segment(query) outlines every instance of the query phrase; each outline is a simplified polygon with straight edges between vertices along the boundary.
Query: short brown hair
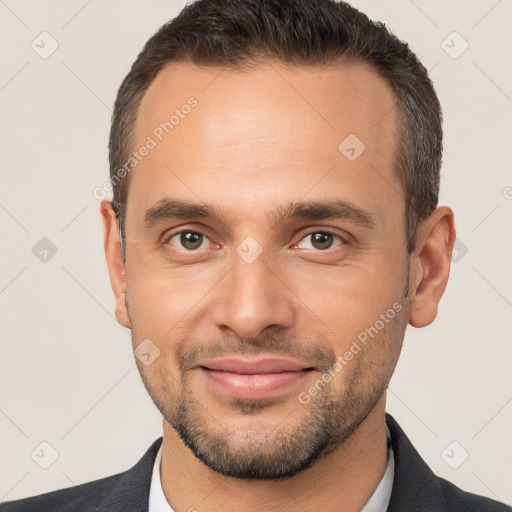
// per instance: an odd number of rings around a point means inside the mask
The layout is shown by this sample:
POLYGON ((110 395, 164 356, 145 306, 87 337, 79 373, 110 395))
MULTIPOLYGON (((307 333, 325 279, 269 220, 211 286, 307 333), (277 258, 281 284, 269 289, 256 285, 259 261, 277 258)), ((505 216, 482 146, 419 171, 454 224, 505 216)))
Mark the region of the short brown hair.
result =
POLYGON ((441 108, 432 83, 425 68, 408 46, 388 30, 383 23, 371 21, 367 16, 343 1, 322 0, 199 0, 183 8, 179 15, 162 26, 146 43, 120 86, 114 107, 109 145, 110 176, 113 188, 113 206, 120 223, 122 237, 130 173, 120 179, 117 173, 127 162, 132 146, 133 131, 138 109, 145 91, 165 64, 178 61, 187 61, 200 66, 223 66, 237 69, 265 59, 277 59, 288 64, 308 66, 328 64, 341 60, 367 62, 390 84, 396 99, 399 125, 395 155, 395 170, 402 185, 406 207, 407 247, 409 252, 415 250, 417 223, 428 217, 437 206, 442 155, 442 119, 441 108))

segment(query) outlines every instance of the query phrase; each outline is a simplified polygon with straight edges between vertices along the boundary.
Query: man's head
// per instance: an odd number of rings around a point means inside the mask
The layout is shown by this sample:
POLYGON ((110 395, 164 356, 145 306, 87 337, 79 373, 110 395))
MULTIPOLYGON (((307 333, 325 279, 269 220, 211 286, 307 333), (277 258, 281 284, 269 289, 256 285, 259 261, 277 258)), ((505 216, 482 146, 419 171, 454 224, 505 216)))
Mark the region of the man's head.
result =
POLYGON ((344 2, 296 0, 221 0, 216 2, 199 1, 184 8, 178 16, 163 26, 148 41, 120 87, 115 105, 109 142, 110 173, 114 191, 114 206, 123 227, 129 188, 131 162, 127 165, 133 152, 133 132, 141 99, 159 71, 169 62, 188 62, 201 66, 240 69, 258 65, 260 61, 271 58, 291 65, 317 67, 328 64, 347 65, 352 62, 365 62, 384 79, 392 89, 398 123, 393 167, 399 180, 406 205, 406 222, 408 251, 414 250, 417 224, 431 214, 438 202, 439 176, 442 154, 442 122, 439 102, 425 68, 404 42, 400 41, 380 23, 373 22, 364 14, 344 2))
POLYGON ((438 101, 425 71, 405 45, 346 4, 317 1, 232 0, 213 2, 198 1, 149 40, 121 87, 115 107, 110 143, 111 177, 135 151, 138 159, 114 190, 115 209, 108 200, 102 203, 106 252, 119 322, 131 329, 134 349, 144 355, 137 363, 148 392, 166 420, 201 461, 214 470, 232 477, 264 479, 292 476, 339 447, 377 406, 383 408, 385 391, 399 355, 407 322, 419 327, 432 323, 447 280, 454 234, 451 210, 436 208, 441 154, 441 125, 438 101), (123 231, 123 252, 120 246, 119 222, 123 231))

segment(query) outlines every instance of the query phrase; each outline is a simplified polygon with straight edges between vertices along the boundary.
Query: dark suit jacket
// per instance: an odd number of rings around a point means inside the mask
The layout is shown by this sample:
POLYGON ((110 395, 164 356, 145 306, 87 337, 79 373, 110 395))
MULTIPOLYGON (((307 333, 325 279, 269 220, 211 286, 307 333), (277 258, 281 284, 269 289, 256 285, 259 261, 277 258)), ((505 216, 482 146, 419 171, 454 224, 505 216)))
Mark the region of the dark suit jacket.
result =
MULTIPOLYGON (((386 413, 386 422, 390 431, 395 461, 395 474, 390 502, 387 512, 511 512, 512 508, 493 500, 465 492, 449 482, 437 476, 431 471, 392 416, 386 413)), ((160 436, 151 446, 135 466, 124 472, 106 478, 24 499, 0 504, 0 512, 148 512, 148 504, 150 484, 155 457, 162 441, 160 436)))

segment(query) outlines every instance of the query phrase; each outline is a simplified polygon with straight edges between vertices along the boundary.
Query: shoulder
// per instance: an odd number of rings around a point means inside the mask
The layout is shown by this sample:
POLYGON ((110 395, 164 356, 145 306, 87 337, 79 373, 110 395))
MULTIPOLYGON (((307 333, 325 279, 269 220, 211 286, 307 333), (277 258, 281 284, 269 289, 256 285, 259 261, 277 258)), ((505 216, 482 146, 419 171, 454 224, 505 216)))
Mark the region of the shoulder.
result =
POLYGON ((471 512, 475 511, 496 512, 511 512, 512 508, 506 504, 478 495, 465 491, 461 489, 452 483, 442 478, 438 478, 439 484, 442 490, 448 509, 459 512, 471 512))
POLYGON ((435 475, 422 458, 393 417, 386 412, 386 423, 390 432, 394 459, 394 477, 389 506, 387 512, 399 512, 413 510, 417 512, 476 512, 512 512, 512 508, 500 502, 462 490, 452 483, 435 475))
POLYGON ((163 438, 159 437, 147 450, 140 460, 131 468, 123 472, 72 487, 66 488, 23 499, 0 503, 0 512, 99 512, 103 511, 116 512, 125 512, 129 510, 135 512, 147 512, 151 480, 155 459, 163 438))
POLYGON ((96 506, 102 503, 124 474, 120 473, 115 475, 71 487, 58 490, 31 497, 3 503, 0 503, 0 512, 64 512, 78 510, 84 511, 95 510, 96 506))

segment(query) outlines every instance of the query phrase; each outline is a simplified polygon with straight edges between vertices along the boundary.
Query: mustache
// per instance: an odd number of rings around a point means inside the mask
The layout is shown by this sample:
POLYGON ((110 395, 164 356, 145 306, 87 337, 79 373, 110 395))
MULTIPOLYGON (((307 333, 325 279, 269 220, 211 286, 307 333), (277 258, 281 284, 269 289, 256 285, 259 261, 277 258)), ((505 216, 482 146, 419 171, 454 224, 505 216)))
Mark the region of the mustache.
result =
POLYGON ((231 336, 223 337, 210 342, 199 341, 191 338, 186 338, 179 342, 176 352, 176 362, 182 374, 187 371, 197 366, 200 360, 226 357, 236 355, 249 355, 253 356, 262 355, 271 357, 276 356, 304 361, 322 372, 329 370, 336 363, 336 356, 332 348, 323 339, 301 339, 297 337, 287 337, 274 334, 266 334, 254 339, 231 336))

